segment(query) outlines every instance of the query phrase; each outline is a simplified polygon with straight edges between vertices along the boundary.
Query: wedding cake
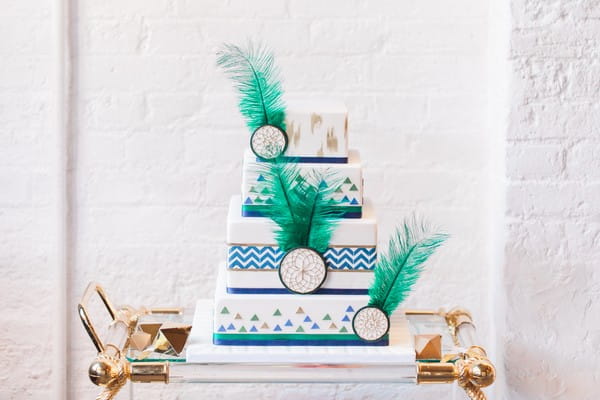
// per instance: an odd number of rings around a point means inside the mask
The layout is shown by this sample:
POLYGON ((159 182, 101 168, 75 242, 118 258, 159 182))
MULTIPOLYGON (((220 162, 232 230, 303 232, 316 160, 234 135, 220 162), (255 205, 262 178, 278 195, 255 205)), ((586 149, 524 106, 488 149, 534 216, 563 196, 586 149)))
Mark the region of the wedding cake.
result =
POLYGON ((349 149, 348 112, 343 103, 334 101, 284 101, 272 55, 262 47, 226 45, 219 54, 218 63, 233 81, 240 95, 239 107, 251 133, 249 148, 243 156, 241 193, 230 199, 227 220, 227 247, 226 262, 220 265, 214 303, 213 343, 217 345, 253 346, 387 346, 389 342, 389 316, 408 293, 420 270, 420 266, 445 239, 444 235, 427 236, 423 226, 414 222, 405 224, 390 241, 389 254, 377 256, 377 223, 373 209, 364 196, 361 158, 358 151, 349 149))

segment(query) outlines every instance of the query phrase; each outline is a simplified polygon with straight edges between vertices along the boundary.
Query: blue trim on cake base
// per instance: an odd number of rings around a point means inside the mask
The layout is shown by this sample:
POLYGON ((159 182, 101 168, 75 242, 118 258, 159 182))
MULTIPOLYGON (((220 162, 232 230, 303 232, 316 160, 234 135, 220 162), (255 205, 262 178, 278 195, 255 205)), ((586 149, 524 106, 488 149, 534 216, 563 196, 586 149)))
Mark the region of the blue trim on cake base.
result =
POLYGON ((320 346, 318 347, 327 346, 378 346, 389 346, 389 339, 385 338, 374 342, 368 342, 360 339, 350 340, 324 340, 320 341, 295 339, 296 340, 257 340, 235 339, 224 339, 213 337, 213 344, 217 345, 234 346, 320 346))
MULTIPOLYGON (((284 288, 233 288, 227 287, 227 293, 234 294, 290 294, 290 291, 284 288)), ((310 294, 325 295, 368 295, 368 289, 348 289, 326 288, 320 288, 315 292, 310 294)))

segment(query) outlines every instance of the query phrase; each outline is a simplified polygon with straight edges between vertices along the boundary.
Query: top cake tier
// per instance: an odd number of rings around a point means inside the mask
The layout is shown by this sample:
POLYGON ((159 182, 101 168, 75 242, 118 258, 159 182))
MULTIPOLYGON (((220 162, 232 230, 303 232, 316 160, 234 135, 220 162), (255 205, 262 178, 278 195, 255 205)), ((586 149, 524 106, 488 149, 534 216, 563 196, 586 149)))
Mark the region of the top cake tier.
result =
POLYGON ((348 129, 347 110, 343 102, 329 101, 313 101, 291 100, 287 102, 285 125, 288 138, 288 146, 284 156, 296 158, 298 162, 323 163, 346 163, 348 158, 348 129))

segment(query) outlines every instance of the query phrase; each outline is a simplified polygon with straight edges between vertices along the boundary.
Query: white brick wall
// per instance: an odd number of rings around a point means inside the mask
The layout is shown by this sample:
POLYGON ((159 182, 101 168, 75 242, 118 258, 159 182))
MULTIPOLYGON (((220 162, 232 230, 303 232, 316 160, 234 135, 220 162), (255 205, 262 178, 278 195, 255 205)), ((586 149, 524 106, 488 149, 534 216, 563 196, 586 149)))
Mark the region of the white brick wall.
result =
POLYGON ((506 310, 505 356, 509 399, 597 399, 600 361, 592 349, 600 343, 598 272, 598 258, 600 246, 600 186, 599 182, 600 74, 599 64, 600 34, 600 1, 557 1, 550 6, 544 1, 512 1, 512 30, 510 34, 510 69, 511 83, 509 128, 507 132, 507 229, 505 285, 508 302, 506 310))
MULTIPOLYGON (((71 261, 68 278, 70 335, 69 390, 72 399, 92 398, 97 391, 85 373, 94 352, 73 310, 87 281, 100 280, 116 301, 136 305, 192 305, 196 298, 212 296, 216 267, 223 258, 227 198, 240 190, 241 155, 248 139, 229 84, 215 67, 214 53, 220 42, 261 38, 277 52, 288 92, 310 97, 335 96, 345 100, 350 110, 351 146, 362 149, 366 190, 378 209, 382 242, 399 219, 415 209, 452 233, 452 239, 430 266, 407 305, 425 307, 462 305, 472 310, 484 338, 499 363, 499 389, 505 379, 509 386, 506 399, 563 398, 595 398, 597 358, 585 353, 598 345, 596 260, 600 227, 599 141, 594 137, 600 123, 599 2, 512 0, 510 16, 498 3, 475 0, 341 1, 288 0, 230 1, 153 0, 99 1, 70 2, 73 55, 71 169, 68 176, 73 198, 69 220, 71 261), (507 242, 504 248, 501 231, 506 224, 507 242), (505 210, 504 173, 508 179, 505 210), (463 290, 467 278, 475 289, 463 290)), ((58 260, 55 210, 61 206, 55 198, 59 132, 52 128, 54 106, 51 89, 53 56, 52 2, 23 0, 3 5, 0 14, 0 160, 0 257, 2 302, 11 312, 0 315, 0 362, 13 368, 0 374, 0 399, 61 398, 47 377, 55 340, 47 333, 58 310, 52 308, 54 266, 58 260)), ((251 398, 396 398, 401 395, 425 399, 450 398, 448 388, 355 385, 209 386, 152 388, 151 398, 225 398, 251 394, 251 398)))
POLYGON ((48 331, 53 312, 51 299, 54 293, 52 267, 56 252, 54 240, 50 235, 54 230, 53 167, 53 138, 48 126, 51 122, 52 95, 50 91, 52 42, 49 1, 20 1, 3 4, 0 10, 0 115, 0 266, 1 275, 0 303, 5 311, 0 314, 0 363, 5 366, 0 374, 0 399, 42 398, 51 388, 51 379, 52 337, 33 333, 48 331))

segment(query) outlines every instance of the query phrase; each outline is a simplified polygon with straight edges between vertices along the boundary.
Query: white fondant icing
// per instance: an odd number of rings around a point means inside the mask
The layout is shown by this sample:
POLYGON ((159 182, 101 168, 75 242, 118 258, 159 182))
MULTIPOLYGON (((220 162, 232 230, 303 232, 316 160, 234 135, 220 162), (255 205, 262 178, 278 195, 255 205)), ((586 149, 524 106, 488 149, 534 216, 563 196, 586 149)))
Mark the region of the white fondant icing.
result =
MULTIPOLYGON (((317 295, 271 294, 262 295, 252 294, 229 294, 226 290, 225 268, 221 267, 219 271, 215 295, 214 326, 214 333, 224 329, 224 333, 239 333, 243 326, 243 332, 247 334, 255 333, 260 334, 277 334, 296 333, 301 326, 303 334, 321 334, 325 333, 346 334, 353 334, 352 325, 352 319, 354 312, 367 304, 369 300, 368 295, 317 295), (256 332, 252 332, 252 327, 256 327, 256 332)), ((256 275, 263 274, 256 271, 256 275)))
MULTIPOLYGON (((363 203, 363 190, 362 167, 359 152, 355 150, 350 150, 348 154, 348 163, 299 163, 297 164, 303 174, 307 174, 310 170, 321 171, 326 171, 334 176, 341 181, 340 191, 331 197, 338 202, 340 206, 361 206, 363 203)), ((242 197, 244 204, 253 207, 260 206, 264 206, 269 197, 269 193, 263 193, 262 186, 260 179, 260 169, 264 167, 264 163, 256 161, 256 155, 249 150, 244 153, 242 185, 242 197)))
POLYGON ((185 356, 188 363, 237 362, 275 363, 345 364, 349 363, 354 364, 358 361, 364 365, 375 365, 385 363, 396 365, 406 365, 415 370, 415 360, 414 341, 409 329, 409 325, 402 312, 397 312, 391 317, 390 346, 378 347, 343 347, 285 346, 222 346, 214 345, 212 341, 213 327, 211 323, 213 311, 216 307, 214 301, 203 299, 197 302, 194 314, 193 327, 187 343, 185 356))
MULTIPOLYGON (((276 243, 273 232, 277 227, 270 219, 262 217, 243 217, 241 214, 241 200, 240 196, 233 196, 230 201, 229 210, 227 220, 227 244, 256 245, 275 245, 276 243)), ((345 247, 359 247, 363 246, 367 247, 376 246, 377 242, 377 224, 375 215, 372 206, 367 202, 363 208, 363 217, 358 219, 340 219, 335 229, 334 233, 330 242, 330 246, 345 247)))
POLYGON ((286 129, 289 143, 285 156, 332 157, 345 157, 348 153, 347 109, 343 102, 322 100, 287 100, 286 101, 286 129))
MULTIPOLYGON (((284 288, 279 279, 277 270, 236 270, 226 269, 227 281, 227 287, 232 288, 284 288)), ((373 271, 335 271, 329 270, 325 281, 322 288, 335 289, 368 289, 373 279, 373 271)), ((224 264, 219 269, 225 269, 224 264)))

